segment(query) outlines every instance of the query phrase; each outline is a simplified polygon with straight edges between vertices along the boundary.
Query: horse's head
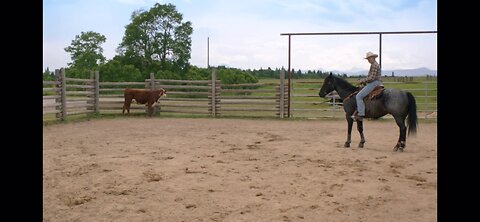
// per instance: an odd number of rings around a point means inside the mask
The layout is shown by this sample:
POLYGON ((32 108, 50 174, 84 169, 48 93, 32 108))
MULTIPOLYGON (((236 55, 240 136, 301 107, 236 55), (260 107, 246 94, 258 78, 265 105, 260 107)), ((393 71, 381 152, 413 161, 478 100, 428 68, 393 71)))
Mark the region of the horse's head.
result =
POLYGON ((333 78, 332 73, 325 78, 325 79, 323 84, 319 92, 319 96, 323 98, 329 93, 335 90, 334 85, 334 76, 333 78))

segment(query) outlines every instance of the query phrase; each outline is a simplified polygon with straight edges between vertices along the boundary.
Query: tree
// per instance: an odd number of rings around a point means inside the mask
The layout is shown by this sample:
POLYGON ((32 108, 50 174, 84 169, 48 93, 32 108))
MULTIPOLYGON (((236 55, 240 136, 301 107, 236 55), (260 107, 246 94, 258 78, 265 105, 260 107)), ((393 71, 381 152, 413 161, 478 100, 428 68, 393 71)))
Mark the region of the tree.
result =
POLYGON ((191 21, 183 22, 183 17, 172 4, 161 4, 157 3, 148 11, 141 10, 133 12, 131 18, 131 23, 126 26, 125 35, 117 50, 122 55, 136 62, 136 66, 144 73, 149 73, 153 71, 152 67, 157 67, 163 70, 170 70, 175 71, 180 70, 185 71, 188 69, 191 49, 191 35, 193 31, 191 21), (141 58, 140 62, 137 58, 141 58))
POLYGON ((47 81, 54 80, 54 73, 50 71, 48 67, 47 67, 45 71, 43 73, 43 80, 47 81))
POLYGON ((74 40, 72 40, 71 45, 63 49, 67 52, 71 54, 72 63, 67 63, 73 68, 89 70, 93 70, 105 62, 105 58, 102 53, 103 53, 103 49, 100 45, 106 41, 105 36, 98 33, 91 31, 86 32, 81 32, 81 35, 76 35, 74 40))
POLYGON ((207 68, 203 68, 203 69, 196 66, 190 66, 190 67, 185 75, 185 79, 188 80, 210 80, 211 78, 211 70, 207 68))
POLYGON ((99 68, 100 76, 100 81, 112 81, 127 82, 144 81, 144 79, 141 74, 139 70, 132 65, 123 65, 120 61, 113 59, 102 65, 99 68))

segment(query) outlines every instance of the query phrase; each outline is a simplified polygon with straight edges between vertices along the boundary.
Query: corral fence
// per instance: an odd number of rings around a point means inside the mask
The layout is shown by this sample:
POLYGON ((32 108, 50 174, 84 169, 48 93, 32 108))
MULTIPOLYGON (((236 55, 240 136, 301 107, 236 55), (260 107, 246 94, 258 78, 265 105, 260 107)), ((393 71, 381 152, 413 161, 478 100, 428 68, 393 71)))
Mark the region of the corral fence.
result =
POLYGON ((287 116, 291 118, 291 112, 292 108, 290 107, 291 103, 291 95, 292 91, 290 87, 292 86, 291 77, 291 40, 292 36, 315 36, 338 35, 378 35, 379 45, 379 64, 382 68, 382 36, 385 35, 396 35, 403 34, 401 35, 408 34, 406 35, 415 34, 436 34, 438 31, 389 31, 387 32, 333 32, 311 33, 281 33, 280 35, 284 36, 288 36, 288 87, 289 85, 288 92, 288 97, 289 105, 287 111, 288 112, 287 116))
MULTIPOLYGON (((185 80, 155 79, 153 74, 143 82, 100 82, 98 71, 91 74, 89 79, 66 78, 64 69, 55 70, 55 81, 43 81, 43 115, 55 114, 55 118, 63 120, 69 115, 85 113, 122 113, 124 98, 123 92, 125 88, 141 88, 152 89, 163 88, 167 90, 167 96, 161 98, 159 103, 154 107, 154 113, 197 114, 215 117, 220 116, 257 116, 261 117, 268 116, 282 118, 286 117, 287 97, 287 90, 285 84, 285 70, 281 74, 281 79, 278 83, 232 84, 222 84, 216 77, 216 70, 212 68, 212 80, 185 80)), ((147 112, 146 105, 132 103, 131 112, 147 112)))
POLYGON ((43 114, 55 114, 55 117, 63 120, 68 115, 97 112, 99 111, 98 107, 99 101, 99 83, 97 80, 99 75, 98 71, 91 74, 91 78, 89 79, 69 78, 65 76, 64 69, 58 70, 55 70, 55 81, 43 81, 43 90, 44 94, 43 99, 43 114))
MULTIPOLYGON (((285 70, 282 68, 279 80, 250 84, 222 84, 216 76, 216 70, 212 69, 212 80, 185 80, 155 79, 153 74, 142 82, 99 82, 99 71, 90 73, 90 79, 66 78, 64 69, 56 69, 54 81, 43 81, 43 115, 49 115, 53 118, 64 120, 68 115, 98 113, 122 113, 124 98, 123 92, 125 88, 137 88, 154 89, 163 88, 167 90, 167 97, 162 97, 154 108, 154 112, 161 115, 173 114, 178 115, 198 115, 215 117, 220 116, 255 117, 273 117, 284 118, 288 117, 288 84, 285 80, 285 70)), ((291 117, 306 118, 344 118, 344 113, 341 101, 335 93, 329 94, 327 99, 319 98, 318 93, 323 81, 313 80, 293 80, 290 86, 292 94, 291 101, 291 117)), ((413 92, 417 100, 419 118, 436 118, 436 81, 424 82, 424 87, 405 90, 413 92)), ((132 103, 131 113, 145 113, 147 110, 145 105, 132 103)), ((389 87, 401 82, 384 82, 385 87, 389 87)))
MULTIPOLYGON (((324 81, 312 80, 294 79, 291 84, 291 102, 290 106, 291 112, 290 111, 291 117, 302 118, 344 118, 345 114, 343 107, 342 101, 336 92, 334 91, 326 96, 327 99, 319 99, 318 92, 324 81)), ((417 109, 417 114, 418 118, 431 119, 437 119, 437 83, 436 78, 427 78, 427 80, 414 81, 413 77, 403 78, 394 77, 396 78, 384 78, 383 85, 387 88, 398 88, 412 93, 416 99, 417 109)), ((383 118, 393 118, 389 113, 383 118)))

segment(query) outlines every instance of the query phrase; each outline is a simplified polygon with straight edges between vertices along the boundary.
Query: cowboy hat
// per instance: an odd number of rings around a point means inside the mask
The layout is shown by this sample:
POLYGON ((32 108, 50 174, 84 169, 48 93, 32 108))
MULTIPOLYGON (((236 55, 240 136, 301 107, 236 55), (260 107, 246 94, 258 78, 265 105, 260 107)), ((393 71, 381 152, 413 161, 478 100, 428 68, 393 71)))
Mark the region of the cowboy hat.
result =
POLYGON ((378 55, 371 52, 367 52, 366 57, 363 59, 368 59, 369 57, 374 56, 375 58, 379 56, 378 55))

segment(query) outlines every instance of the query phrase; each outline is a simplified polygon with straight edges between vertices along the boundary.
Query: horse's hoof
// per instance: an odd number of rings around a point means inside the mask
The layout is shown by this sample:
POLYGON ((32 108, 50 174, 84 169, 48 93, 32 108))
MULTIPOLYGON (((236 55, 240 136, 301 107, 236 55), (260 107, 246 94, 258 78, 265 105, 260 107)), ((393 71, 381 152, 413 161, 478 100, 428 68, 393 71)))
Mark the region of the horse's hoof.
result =
POLYGON ((364 143, 359 143, 358 147, 361 148, 365 147, 364 146, 364 143))
POLYGON ((399 150, 399 152, 403 152, 404 150, 405 149, 401 147, 397 150, 399 150))
POLYGON ((393 151, 397 151, 399 149, 399 145, 397 144, 393 149, 393 151))
POLYGON ((345 149, 346 148, 350 147, 350 143, 347 143, 347 141, 344 145, 345 149))

